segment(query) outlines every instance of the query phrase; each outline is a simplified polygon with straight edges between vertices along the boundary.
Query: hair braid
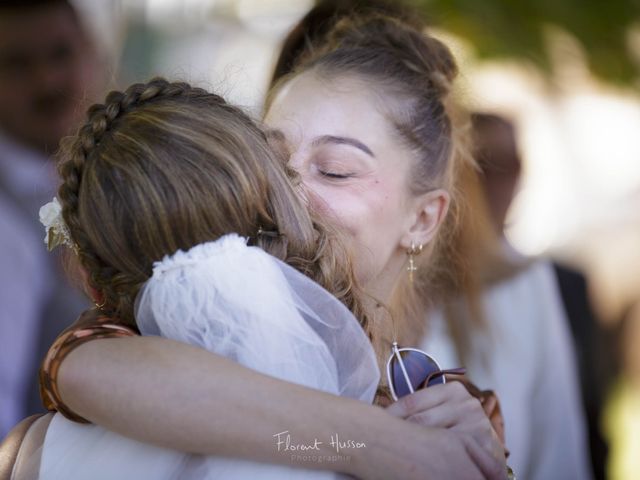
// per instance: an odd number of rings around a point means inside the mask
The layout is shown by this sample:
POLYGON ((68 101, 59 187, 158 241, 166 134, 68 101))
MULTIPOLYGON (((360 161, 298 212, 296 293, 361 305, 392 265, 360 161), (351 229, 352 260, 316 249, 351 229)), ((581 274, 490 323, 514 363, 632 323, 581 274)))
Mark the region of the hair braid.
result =
POLYGON ((80 212, 79 199, 83 175, 87 163, 91 161, 102 140, 119 117, 153 100, 174 97, 203 98, 219 106, 229 106, 223 98, 199 88, 193 87, 184 82, 170 82, 162 78, 155 78, 147 83, 138 83, 131 86, 125 91, 113 91, 108 94, 103 104, 96 104, 89 108, 86 122, 79 130, 76 136, 63 139, 58 170, 62 181, 58 194, 63 206, 63 217, 71 232, 81 263, 88 273, 89 284, 104 296, 103 311, 115 313, 128 309, 130 300, 127 295, 132 287, 139 287, 146 279, 119 272, 104 262, 94 251, 80 221, 80 212))
POLYGON ((220 97, 184 83, 155 79, 148 83, 134 85, 123 92, 111 92, 103 104, 94 105, 89 111, 86 123, 73 138, 66 139, 61 149, 59 171, 62 178, 59 194, 64 216, 82 265, 88 274, 88 284, 104 296, 104 312, 134 326, 134 302, 139 289, 152 273, 153 263, 170 254, 233 232, 246 237, 255 237, 259 228, 279 231, 277 236, 256 236, 254 244, 306 274, 323 286, 350 308, 366 329, 367 318, 354 282, 349 258, 334 238, 333 231, 311 216, 282 167, 283 162, 269 146, 265 134, 249 116, 220 97))

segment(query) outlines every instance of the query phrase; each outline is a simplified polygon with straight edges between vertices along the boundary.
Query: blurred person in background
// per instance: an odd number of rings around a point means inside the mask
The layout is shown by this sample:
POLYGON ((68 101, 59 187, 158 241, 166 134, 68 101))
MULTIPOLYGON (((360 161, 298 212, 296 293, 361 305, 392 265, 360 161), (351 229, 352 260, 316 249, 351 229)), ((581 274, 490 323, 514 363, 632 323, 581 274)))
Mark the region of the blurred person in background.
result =
MULTIPOLYGON (((595 478, 600 479, 605 478, 607 445, 600 431, 600 425, 605 396, 614 370, 608 332, 597 319, 592 306, 586 277, 580 271, 554 261, 549 262, 558 287, 575 346, 583 405, 586 414, 591 461, 595 478)), ((480 169, 480 178, 493 230, 500 238, 505 251, 514 253, 504 236, 507 214, 518 187, 521 171, 521 160, 514 126, 508 119, 490 113, 477 113, 472 116, 476 153, 480 169)))
POLYGON ((88 38, 73 7, 67 0, 3 0, 0 4, 0 223, 1 227, 0 244, 0 439, 25 414, 41 410, 37 385, 37 368, 46 350, 56 336, 87 305, 80 294, 69 284, 61 267, 60 258, 46 254, 38 213, 39 207, 54 196, 57 181, 54 164, 49 157, 57 148, 59 140, 71 130, 79 118, 84 100, 94 85, 97 64, 88 38))
POLYGON ((520 477, 530 479, 591 479, 583 411, 580 403, 577 373, 568 325, 551 266, 546 262, 523 258, 503 246, 490 229, 483 194, 477 172, 471 168, 466 172, 461 172, 460 189, 466 208, 462 213, 463 223, 459 238, 455 239, 470 271, 480 277, 472 283, 468 278, 441 293, 440 302, 432 307, 426 316, 428 329, 419 346, 439 359, 444 369, 462 362, 470 379, 481 388, 494 390, 500 400, 505 423, 505 437, 511 453, 509 462, 520 477))

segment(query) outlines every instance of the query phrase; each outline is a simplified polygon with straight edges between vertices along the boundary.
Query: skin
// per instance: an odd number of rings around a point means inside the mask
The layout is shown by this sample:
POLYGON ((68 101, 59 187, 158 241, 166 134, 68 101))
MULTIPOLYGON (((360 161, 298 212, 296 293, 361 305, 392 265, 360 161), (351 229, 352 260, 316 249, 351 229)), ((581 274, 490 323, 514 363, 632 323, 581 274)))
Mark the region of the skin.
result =
POLYGON ((87 95, 85 86, 94 84, 92 76, 95 69, 86 39, 77 21, 68 8, 58 5, 52 5, 16 10, 0 8, 0 130, 21 143, 37 150, 50 153, 56 148, 60 139, 68 134, 84 110, 80 104, 87 95))
POLYGON ((407 251, 411 245, 427 244, 433 239, 446 213, 449 197, 446 191, 439 189, 419 195, 410 194, 408 185, 414 158, 391 128, 377 96, 357 78, 343 78, 333 81, 318 78, 312 73, 305 73, 291 80, 276 96, 264 120, 273 141, 282 143, 290 156, 290 165, 298 172, 310 193, 311 206, 336 222, 347 234, 347 241, 351 244, 358 278, 366 291, 387 303, 401 275, 405 274, 407 251))
MULTIPOLYGON (((274 463, 291 464, 289 455, 283 456, 272 442, 274 434, 295 428, 296 442, 305 443, 334 434, 366 443, 367 448, 352 451, 350 460, 317 464, 312 462, 297 466, 344 472, 360 478, 488 478, 505 478, 504 451, 479 403, 460 384, 452 383, 420 391, 404 398, 386 410, 344 398, 332 396, 264 376, 202 350, 165 339, 149 337, 92 341, 71 352, 60 368, 58 380, 62 399, 75 411, 90 420, 129 437, 183 451, 213 455, 227 455, 274 463)), ((438 190, 411 197, 406 187, 410 173, 411 157, 387 126, 382 112, 372 107, 374 99, 364 94, 358 82, 348 81, 335 91, 328 90, 312 76, 302 77, 280 93, 265 117, 273 138, 289 148, 292 164, 301 174, 312 206, 330 216, 350 234, 358 276, 365 288, 381 299, 388 299, 398 277, 405 274, 406 250, 412 243, 426 243, 434 237, 449 204, 446 192, 438 190), (355 112, 352 117, 340 112, 355 112)))

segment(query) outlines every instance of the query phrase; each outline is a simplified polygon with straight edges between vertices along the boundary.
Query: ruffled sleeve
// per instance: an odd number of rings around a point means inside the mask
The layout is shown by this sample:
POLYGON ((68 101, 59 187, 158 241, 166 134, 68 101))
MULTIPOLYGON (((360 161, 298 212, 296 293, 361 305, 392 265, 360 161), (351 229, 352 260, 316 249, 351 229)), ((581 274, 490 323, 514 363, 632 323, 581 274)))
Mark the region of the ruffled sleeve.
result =
POLYGON ((91 423, 79 415, 78 415, 65 405, 60 396, 57 383, 57 378, 59 367, 68 354, 74 349, 87 342, 98 339, 138 336, 139 332, 133 327, 120 324, 117 320, 103 315, 96 308, 83 313, 74 324, 62 332, 57 338, 46 354, 39 372, 40 392, 44 407, 50 411, 57 411, 70 420, 81 423, 91 423))

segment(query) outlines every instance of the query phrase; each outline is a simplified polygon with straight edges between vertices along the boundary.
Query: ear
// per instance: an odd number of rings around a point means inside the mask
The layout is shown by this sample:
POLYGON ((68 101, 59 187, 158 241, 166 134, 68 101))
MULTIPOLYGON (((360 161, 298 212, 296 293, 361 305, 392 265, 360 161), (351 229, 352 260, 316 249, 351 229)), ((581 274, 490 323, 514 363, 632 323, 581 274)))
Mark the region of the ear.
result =
POLYGON ((105 301, 103 293, 94 288, 87 284, 86 287, 87 292, 91 299, 97 306, 102 307, 105 301))
POLYGON ((442 189, 433 190, 421 195, 414 199, 412 209, 414 214, 406 234, 401 239, 401 246, 405 249, 410 249, 412 244, 416 245, 427 245, 434 239, 438 231, 446 216, 450 203, 450 196, 448 192, 442 189))

